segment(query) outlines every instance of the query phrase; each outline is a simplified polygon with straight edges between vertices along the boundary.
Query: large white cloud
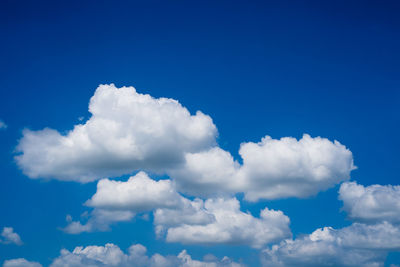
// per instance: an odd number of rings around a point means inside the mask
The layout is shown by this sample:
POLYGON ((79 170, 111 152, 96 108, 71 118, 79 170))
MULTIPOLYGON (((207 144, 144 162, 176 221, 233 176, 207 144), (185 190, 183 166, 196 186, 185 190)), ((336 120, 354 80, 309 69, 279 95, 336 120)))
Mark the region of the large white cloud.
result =
POLYGON ((14 230, 12 227, 3 227, 3 229, 1 233, 0 243, 22 245, 23 243, 20 237, 14 230))
POLYGON ((162 171, 167 167, 171 167, 182 162, 184 153, 200 151, 213 145, 217 134, 217 130, 210 117, 197 110, 194 116, 176 100, 165 98, 154 98, 149 95, 137 93, 133 87, 116 88, 113 84, 99 86, 90 101, 89 110, 92 115, 90 119, 83 124, 75 125, 73 129, 64 135, 55 130, 47 128, 39 131, 25 130, 17 148, 20 155, 16 156, 17 163, 26 175, 32 178, 53 178, 61 180, 71 180, 83 182, 130 173, 135 170, 142 169, 154 171, 162 171))
POLYGON ((247 142, 241 145, 239 153, 243 160, 242 166, 232 158, 230 153, 219 148, 213 148, 207 151, 185 154, 185 164, 180 167, 169 170, 169 174, 174 180, 181 191, 194 195, 210 196, 240 192, 244 192, 246 200, 255 201, 262 199, 273 199, 291 197, 307 197, 316 194, 320 191, 325 190, 341 182, 349 179, 351 170, 355 168, 351 151, 337 141, 332 142, 325 138, 318 137, 313 138, 306 134, 299 140, 289 137, 278 139, 273 139, 267 136, 258 143, 247 142))
POLYGON ((29 261, 23 258, 18 258, 16 259, 12 259, 4 261, 3 266, 4 267, 42 267, 41 263, 29 261))
POLYGON ((400 229, 387 222, 374 225, 370 225, 355 223, 348 227, 336 230, 330 227, 318 229, 311 234, 299 238, 295 240, 286 240, 263 251, 261 258, 264 266, 269 266, 273 267, 282 266, 350 266, 354 267, 361 266, 383 266, 388 251, 400 251, 400 229))
POLYGON ((128 249, 128 253, 124 253, 119 247, 113 244, 107 244, 104 246, 97 246, 77 247, 71 252, 65 249, 61 250, 61 255, 53 261, 50 267, 88 267, 106 266, 127 267, 129 266, 144 267, 217 267, 221 266, 239 267, 244 265, 234 262, 226 257, 220 260, 214 257, 210 260, 198 261, 200 260, 193 260, 189 254, 184 250, 176 256, 174 255, 163 256, 159 254, 153 254, 150 258, 147 254, 147 249, 143 246, 139 244, 133 245, 128 249))
MULTIPOLYGON (((280 211, 270 210, 266 208, 260 212, 260 218, 253 217, 251 214, 240 211, 240 205, 238 200, 234 198, 226 200, 218 197, 218 199, 208 199, 204 206, 205 210, 214 216, 215 220, 211 223, 199 225, 193 224, 181 224, 177 226, 170 226, 167 231, 166 238, 167 242, 178 242, 186 244, 233 244, 248 245, 256 248, 260 248, 268 243, 275 242, 291 236, 291 232, 289 228, 290 219, 280 211)), ((157 223, 157 211, 155 221, 157 223)))
POLYGON ((343 208, 351 219, 361 221, 367 222, 388 221, 394 223, 400 223, 400 186, 386 185, 373 185, 365 187, 354 182, 348 182, 341 185, 339 192, 339 199, 343 201, 343 208))

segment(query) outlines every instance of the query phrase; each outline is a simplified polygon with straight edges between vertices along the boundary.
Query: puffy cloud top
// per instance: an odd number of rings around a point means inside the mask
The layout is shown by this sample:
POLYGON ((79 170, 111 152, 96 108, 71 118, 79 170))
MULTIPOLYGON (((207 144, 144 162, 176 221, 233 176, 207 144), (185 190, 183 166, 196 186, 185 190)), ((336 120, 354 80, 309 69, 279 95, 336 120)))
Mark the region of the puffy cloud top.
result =
POLYGON ((90 101, 89 110, 92 115, 86 123, 77 125, 65 135, 48 128, 38 131, 25 130, 17 148, 19 154, 16 158, 18 164, 25 174, 32 178, 53 178, 61 180, 72 180, 82 182, 86 182, 102 178, 130 173, 139 169, 162 171, 167 167, 171 167, 183 161, 184 153, 200 151, 213 145, 217 134, 217 130, 210 117, 199 111, 193 115, 177 101, 169 98, 154 98, 149 95, 137 93, 134 87, 117 88, 112 84, 99 86, 90 101))
POLYGON ((373 185, 365 187, 354 182, 348 182, 341 185, 339 192, 339 199, 343 201, 343 208, 351 219, 368 222, 387 221, 394 223, 400 223, 400 186, 386 185, 373 185))
POLYGON ((182 204, 181 197, 175 190, 171 184, 171 180, 164 180, 156 181, 148 177, 147 173, 141 172, 129 178, 127 182, 113 181, 106 179, 100 180, 97 185, 97 191, 86 204, 93 207, 112 209, 126 209, 138 212, 149 211, 156 208, 169 207, 175 207, 182 204))
POLYGON ((50 267, 90 267, 105 266, 126 267, 130 266, 143 267, 221 267, 239 267, 244 265, 235 262, 226 257, 220 260, 215 257, 212 258, 214 259, 201 261, 192 259, 192 257, 184 250, 176 256, 174 255, 163 256, 157 253, 152 255, 151 257, 147 256, 147 248, 139 244, 133 245, 128 249, 128 253, 124 253, 119 247, 113 244, 107 244, 104 246, 97 246, 77 247, 71 252, 65 249, 61 250, 61 255, 53 261, 50 267))

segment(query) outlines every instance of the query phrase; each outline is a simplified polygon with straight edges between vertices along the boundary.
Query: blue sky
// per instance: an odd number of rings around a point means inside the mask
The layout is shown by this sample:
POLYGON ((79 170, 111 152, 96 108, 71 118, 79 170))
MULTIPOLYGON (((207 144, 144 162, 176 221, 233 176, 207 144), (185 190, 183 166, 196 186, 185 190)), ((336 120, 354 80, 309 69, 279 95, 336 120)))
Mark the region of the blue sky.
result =
MULTIPOLYGON (((71 251, 78 246, 103 246, 107 243, 115 244, 126 254, 131 244, 141 244, 147 248, 148 254, 177 255, 184 249, 196 260, 203 260, 203 255, 214 254, 219 260, 224 256, 249 266, 262 266, 263 251, 287 238, 282 236, 257 248, 251 247, 252 241, 235 240, 210 244, 178 241, 169 243, 165 237, 156 237, 153 211, 159 207, 139 213, 128 221, 113 223, 107 231, 97 229, 72 235, 64 230, 68 213, 76 222, 84 212, 91 214, 93 207, 82 205, 96 193, 97 180, 106 177, 93 175, 93 182, 81 183, 80 177, 89 171, 98 174, 104 158, 111 161, 110 179, 126 182, 129 177, 144 169, 155 180, 170 180, 178 184, 177 194, 191 201, 197 196, 204 200, 219 197, 239 200, 241 212, 250 212, 254 220, 265 207, 283 212, 290 220, 290 238, 305 246, 305 238, 319 228, 372 227, 387 222, 398 231, 400 190, 386 185, 398 186, 400 135, 400 52, 400 5, 394 1, 308 1, 301 3, 293 1, 198 1, 75 1, 2 1, 0 5, 0 28, 2 39, 0 43, 0 118, 7 126, 0 130, 1 157, 0 176, 0 230, 11 226, 24 244, 15 244, 4 235, 0 245, 0 262, 21 257, 47 266, 60 256, 60 249, 71 251), (195 141, 196 130, 188 134, 189 144, 180 149, 181 141, 172 146, 166 141, 167 151, 183 164, 187 153, 201 153, 214 146, 231 154, 244 171, 220 181, 233 181, 244 177, 247 189, 234 185, 229 188, 203 184, 205 191, 200 194, 187 193, 197 188, 184 185, 185 179, 198 180, 175 165, 156 166, 152 157, 137 162, 131 157, 126 170, 114 171, 119 161, 96 152, 90 157, 74 153, 77 162, 90 161, 94 169, 79 169, 71 176, 62 178, 55 172, 75 169, 64 160, 63 148, 47 142, 46 136, 41 135, 18 152, 15 147, 28 137, 24 129, 39 131, 47 127, 66 135, 76 124, 83 124, 90 120, 89 101, 100 84, 112 84, 116 87, 106 89, 115 92, 122 86, 133 86, 139 94, 149 94, 154 99, 165 97, 176 100, 195 117, 197 109, 210 117, 213 123, 201 122, 202 129, 213 136, 195 141), (298 191, 289 196, 265 197, 252 202, 245 199, 258 187, 267 190, 273 185, 254 182, 253 177, 269 182, 270 174, 255 174, 254 167, 247 167, 238 151, 242 143, 258 143, 266 134, 279 141, 284 137, 296 138, 294 145, 300 151, 296 158, 310 153, 307 146, 297 147, 305 132, 315 141, 317 137, 326 138, 326 153, 334 154, 325 167, 334 174, 322 176, 322 182, 310 182, 307 175, 294 176, 311 184, 312 193, 298 191), (354 181, 375 196, 375 209, 370 208, 359 194, 359 205, 339 200, 339 187, 349 181, 354 181), (56 167, 45 161, 46 148, 53 148, 61 153, 49 155, 61 160, 56 167), (27 155, 30 151, 38 154, 19 164, 16 155, 27 155), (351 157, 344 153, 345 149, 331 146, 336 139, 352 153, 351 157), (39 168, 37 178, 25 171, 31 166, 39 168), (357 169, 350 171, 349 163, 352 158, 357 169), (41 165, 51 168, 51 174, 40 169, 41 165), (218 129, 218 136, 212 131, 212 124, 218 129), (386 187, 369 187, 375 183, 386 187)), ((368 249, 373 253, 382 250, 389 255, 379 263, 400 264, 400 242, 393 235, 387 247, 378 241, 368 249)), ((181 140, 182 136, 166 134, 164 140, 132 135, 153 151, 166 140, 181 140)), ((285 155, 279 166, 261 157, 261 166, 275 166, 279 171, 288 169, 285 148, 278 146, 274 155, 285 155)), ((150 113, 143 122, 128 118, 118 122, 158 129, 159 125, 150 113)), ((168 120, 169 114, 154 112, 168 122, 169 127, 191 128, 184 115, 181 120, 168 120)), ((292 264, 283 253, 278 255, 285 266, 306 264, 304 258, 292 264)), ((340 246, 334 254, 344 260, 333 264, 350 266, 340 246)), ((313 262, 320 266, 333 260, 321 251, 322 262, 313 262)), ((107 124, 95 129, 106 134, 104 141, 110 138, 107 124)), ((111 107, 106 103, 98 105, 107 115, 111 107)), ((340 192, 342 196, 355 192, 353 187, 340 192)), ((284 184, 287 177, 277 175, 276 179, 284 184)), ((215 166, 216 170, 226 174, 224 166, 215 166)), ((300 167, 308 168, 304 160, 299 158, 300 167)), ((117 114, 109 120, 120 119, 121 114, 117 114)), ((127 127, 127 131, 136 131, 137 127, 127 127)), ((370 262, 358 262, 354 266, 361 266, 370 262)), ((99 93, 99 99, 109 99, 99 93)))

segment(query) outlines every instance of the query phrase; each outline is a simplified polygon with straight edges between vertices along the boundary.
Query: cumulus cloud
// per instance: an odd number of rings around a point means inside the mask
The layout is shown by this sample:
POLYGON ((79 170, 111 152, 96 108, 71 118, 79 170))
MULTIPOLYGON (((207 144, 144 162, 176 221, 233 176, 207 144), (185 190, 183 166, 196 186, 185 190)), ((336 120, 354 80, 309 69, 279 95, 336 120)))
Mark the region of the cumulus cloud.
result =
POLYGON ((172 185, 170 180, 162 180, 156 181, 152 179, 144 172, 141 172, 129 178, 126 182, 118 181, 112 181, 108 179, 102 179, 97 184, 97 192, 93 195, 91 199, 86 202, 86 205, 93 207, 111 209, 127 209, 136 212, 150 211, 156 208, 173 208, 179 206, 181 203, 181 196, 177 193, 172 185))
POLYGON ((11 244, 22 245, 23 243, 20 237, 17 233, 15 233, 13 228, 11 227, 4 227, 1 233, 1 236, 0 243, 7 244, 11 244))
POLYGON ((70 234, 79 234, 83 232, 106 231, 110 231, 110 225, 115 223, 131 221, 135 215, 132 211, 126 210, 116 210, 98 209, 94 209, 90 214, 85 217, 89 217, 86 223, 82 223, 79 221, 73 221, 72 217, 68 216, 66 221, 70 223, 66 227, 62 228, 63 231, 70 234))
MULTIPOLYGON (((260 212, 260 218, 253 217, 251 214, 240 211, 240 205, 238 200, 234 198, 226 200, 221 198, 209 199, 205 202, 204 209, 215 217, 215 220, 211 223, 199 225, 193 224, 181 224, 177 226, 170 226, 167 231, 166 238, 166 242, 178 242, 186 244, 233 244, 248 245, 256 248, 260 248, 268 243, 275 242, 291 236, 291 232, 289 228, 290 219, 280 211, 270 210, 266 208, 260 212)), ((155 216, 155 223, 158 220, 156 211, 155 216)))
POLYGON ((339 199, 343 201, 343 210, 347 212, 349 217, 354 220, 368 222, 388 221, 394 223, 400 223, 400 186, 386 185, 373 185, 365 187, 354 182, 348 182, 341 185, 339 192, 339 199))
POLYGON ((42 267, 41 263, 29 261, 23 258, 16 258, 18 259, 13 259, 4 261, 3 266, 4 267, 42 267))
POLYGON ((61 250, 61 255, 53 261, 50 267, 72 267, 88 266, 92 267, 99 266, 107 266, 126 267, 130 266, 145 267, 173 267, 177 266, 184 267, 217 267, 221 266, 239 267, 244 265, 234 262, 225 256, 221 261, 215 257, 210 260, 198 261, 200 260, 193 260, 191 256, 184 250, 176 256, 172 255, 164 256, 156 253, 149 257, 147 254, 147 249, 143 246, 139 244, 133 245, 128 249, 128 253, 124 253, 119 247, 113 244, 107 244, 104 246, 97 246, 77 247, 71 252, 65 249, 61 250))
POLYGON ((17 148, 18 154, 16 158, 18 164, 25 174, 32 178, 51 178, 72 181, 87 182, 102 178, 126 174, 140 169, 161 172, 182 162, 186 152, 198 152, 215 144, 217 130, 210 117, 198 111, 193 115, 177 101, 169 98, 155 98, 149 95, 139 93, 132 87, 117 88, 112 84, 99 86, 90 101, 89 112, 93 115, 83 124, 75 125, 73 129, 64 135, 55 130, 47 128, 39 131, 25 130, 17 148))
POLYGON ((265 209, 261 211, 260 218, 253 217, 250 213, 240 212, 240 202, 235 198, 229 199, 219 198, 209 199, 205 201, 197 198, 193 200, 185 198, 176 191, 170 180, 162 180, 156 181, 152 179, 144 172, 139 172, 138 174, 129 178, 126 182, 120 181, 112 181, 105 179, 98 182, 97 191, 85 204, 95 209, 89 215, 88 221, 83 224, 68 217, 70 222, 63 230, 68 233, 77 234, 82 232, 101 231, 108 230, 112 223, 131 220, 135 214, 154 211, 154 223, 157 236, 162 237, 166 236, 167 242, 177 242, 195 244, 239 244, 248 245, 259 248, 267 243, 281 240, 290 236, 289 218, 280 211, 265 209))
POLYGON ((5 129, 8 127, 7 125, 4 121, 0 120, 0 130, 5 129))
POLYGON ((299 238, 295 240, 286 240, 263 251, 261 255, 261 259, 264 266, 269 266, 273 267, 282 266, 361 266, 383 266, 386 256, 389 251, 398 251, 400 248, 400 229, 389 223, 384 222, 376 225, 368 225, 359 223, 355 223, 350 226, 338 230, 328 227, 318 229, 311 234, 299 238))
POLYGON ((351 151, 337 141, 332 142, 325 138, 318 137, 313 138, 306 134, 299 140, 289 137, 278 139, 273 139, 267 136, 258 143, 249 142, 241 144, 239 153, 243 160, 242 166, 228 152, 216 147, 209 150, 196 153, 186 153, 185 158, 185 164, 178 168, 172 169, 168 172, 176 183, 179 190, 194 195, 209 196, 240 192, 244 192, 246 200, 255 201, 262 199, 272 199, 292 197, 307 197, 316 194, 320 191, 325 190, 341 182, 349 179, 351 170, 355 169, 351 151))

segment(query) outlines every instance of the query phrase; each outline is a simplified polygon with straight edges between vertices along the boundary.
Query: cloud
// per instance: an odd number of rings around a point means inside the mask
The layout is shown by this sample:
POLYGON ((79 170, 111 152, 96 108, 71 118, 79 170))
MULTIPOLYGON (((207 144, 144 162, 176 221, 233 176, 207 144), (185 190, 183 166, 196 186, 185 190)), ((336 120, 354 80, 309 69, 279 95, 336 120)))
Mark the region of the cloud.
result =
POLYGON ((108 231, 110 230, 110 225, 115 223, 131 221, 135 215, 132 211, 126 210, 116 210, 98 209, 94 209, 88 216, 89 218, 86 223, 83 224, 79 221, 72 221, 72 217, 68 216, 67 221, 69 223, 66 227, 62 228, 63 231, 70 234, 79 234, 83 232, 108 231))
POLYGON ((228 152, 216 147, 209 150, 196 153, 186 153, 185 158, 185 164, 180 167, 169 170, 169 174, 175 181, 179 190, 189 194, 204 197, 244 192, 245 198, 250 201, 257 201, 261 199, 274 199, 292 197, 298 197, 302 198, 314 195, 339 183, 349 179, 351 170, 355 169, 351 151, 337 141, 332 142, 325 138, 318 137, 313 138, 306 134, 299 140, 289 137, 278 139, 273 139, 267 136, 258 143, 242 143, 239 152, 243 160, 242 166, 228 152))
POLYGON ((32 262, 27 260, 23 258, 19 258, 17 259, 13 259, 4 261, 3 266, 4 267, 42 267, 42 265, 40 263, 36 262, 32 262))
POLYGON ((107 179, 100 180, 97 184, 97 192, 93 195, 91 199, 86 202, 86 205, 97 208, 112 209, 127 209, 136 212, 150 211, 156 208, 178 207, 181 203, 181 197, 175 190, 171 184, 171 180, 162 180, 156 181, 152 179, 144 172, 140 172, 137 174, 129 178, 126 182, 114 181, 107 179))
POLYGON ((337 230, 330 227, 326 227, 318 229, 311 234, 299 238, 295 240, 286 240, 263 251, 261 255, 263 266, 269 266, 273 267, 282 266, 372 266, 383 266, 388 252, 400 250, 400 229, 387 222, 374 225, 355 223, 350 226, 337 230))
POLYGON ((354 182, 348 182, 341 185, 339 192, 339 199, 343 201, 343 210, 347 212, 349 217, 354 220, 373 223, 373 222, 386 221, 394 223, 400 223, 400 186, 386 185, 373 185, 365 187, 354 182))
POLYGON ((20 237, 17 233, 15 233, 12 227, 4 227, 1 233, 1 236, 0 243, 7 244, 11 244, 22 245, 23 243, 20 237))
POLYGON ((0 120, 0 130, 5 129, 8 127, 7 125, 4 121, 0 120))
POLYGON ((47 128, 39 131, 25 130, 17 148, 19 153, 16 157, 16 161, 25 174, 32 178, 47 178, 71 181, 87 182, 106 177, 113 177, 131 173, 136 170, 147 170, 157 172, 161 172, 182 162, 186 152, 197 152, 214 145, 217 134, 217 130, 210 117, 198 111, 193 115, 177 101, 169 98, 154 98, 149 95, 137 93, 134 87, 117 88, 112 84, 99 86, 90 101, 89 112, 93 115, 83 124, 75 125, 73 129, 64 135, 55 130, 47 128))
MULTIPOLYGON (((215 217, 215 221, 207 224, 199 225, 183 224, 176 226, 169 227, 167 231, 166 238, 166 242, 178 242, 186 244, 233 244, 248 245, 256 248, 260 248, 268 243, 275 242, 291 236, 291 232, 289 228, 290 219, 280 211, 270 210, 266 208, 260 212, 260 218, 253 217, 250 213, 245 213, 241 211, 239 201, 235 198, 226 200, 218 197, 218 199, 209 199, 205 202, 204 207, 206 211, 215 217)), ((157 211, 155 214, 155 222, 157 222, 157 211)))
POLYGON ((171 255, 165 256, 155 253, 151 257, 147 256, 147 248, 139 244, 133 245, 128 249, 128 253, 124 253, 119 247, 113 244, 107 244, 104 246, 97 246, 77 247, 71 252, 65 249, 61 250, 61 255, 53 261, 50 267, 74 267, 87 266, 91 267, 100 266, 107 266, 126 267, 130 266, 143 267, 173 267, 177 266, 186 267, 213 267, 224 266, 237 267, 244 266, 233 261, 226 257, 220 260, 215 257, 211 259, 202 261, 192 259, 190 255, 184 250, 177 256, 171 255))
POLYGON ((134 176, 130 177, 126 182, 120 181, 112 181, 105 179, 98 182, 97 191, 85 204, 95 209, 89 215, 88 221, 84 224, 78 221, 74 221, 68 216, 69 224, 63 230, 68 233, 77 234, 82 232, 103 231, 109 230, 110 225, 117 222, 130 220, 138 213, 154 211, 154 223, 157 236, 162 237, 166 236, 167 242, 177 242, 193 244, 237 244, 248 245, 259 248, 268 243, 281 240, 290 236, 289 218, 280 211, 265 209, 261 211, 260 218, 253 217, 250 213, 240 212, 240 202, 235 198, 229 199, 215 198, 204 201, 198 198, 191 200, 184 197, 176 191, 170 180, 162 180, 156 181, 152 179, 144 172, 140 172, 134 176))

